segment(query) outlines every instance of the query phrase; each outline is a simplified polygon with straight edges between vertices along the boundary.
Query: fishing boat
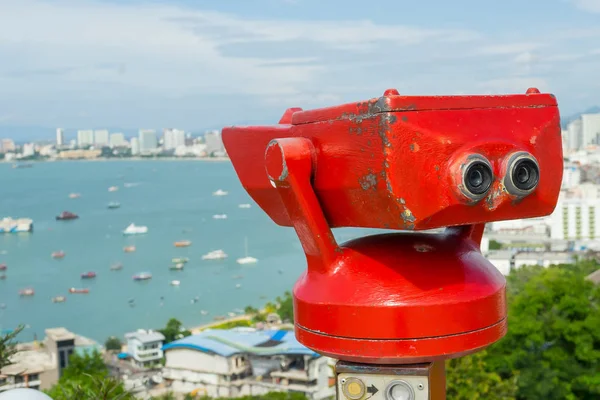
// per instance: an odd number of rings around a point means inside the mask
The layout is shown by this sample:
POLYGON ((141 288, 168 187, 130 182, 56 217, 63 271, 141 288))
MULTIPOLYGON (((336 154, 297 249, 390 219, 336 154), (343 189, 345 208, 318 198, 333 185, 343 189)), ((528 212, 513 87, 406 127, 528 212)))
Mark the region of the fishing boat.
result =
POLYGON ((112 186, 108 188, 108 191, 111 192, 115 192, 119 190, 120 189, 116 186, 112 186))
POLYGON ((69 198, 73 199, 80 198, 81 196, 81 194, 79 193, 71 193, 70 195, 69 193, 69 198))
POLYGON ((144 226, 137 226, 133 223, 131 223, 123 232, 124 235, 133 235, 144 234, 148 232, 148 227, 144 226))
POLYGON ((33 288, 27 288, 20 290, 19 293, 20 296, 32 296, 36 293, 35 292, 33 288))
POLYGON ((179 263, 174 265, 173 265, 168 269, 173 270, 183 270, 185 264, 183 263, 179 263))
POLYGON ((61 303, 66 301, 66 297, 64 296, 57 296, 53 298, 52 297, 52 302, 55 303, 61 303))
POLYGON ((215 250, 211 251, 204 255, 202 257, 203 260, 217 260, 226 259, 228 256, 223 250, 219 249, 220 250, 215 250))
POLYGON ((178 241, 174 242, 174 246, 177 247, 187 247, 191 245, 192 243, 192 242, 188 240, 184 240, 182 241, 178 241))
POLYGON ((64 258, 66 254, 65 252, 61 250, 61 251, 52 252, 51 257, 55 259, 60 259, 64 258))
POLYGON ((253 264, 259 261, 255 258, 248 255, 248 240, 246 236, 245 238, 245 256, 237 259, 236 261, 237 263, 242 265, 247 264, 253 264))
POLYGON ((74 294, 87 294, 89 293, 89 289, 85 288, 70 288, 69 291, 69 293, 74 294))
POLYGON ((218 191, 213 192, 213 196, 224 196, 228 194, 228 192, 221 189, 216 190, 218 191))
POLYGON ((148 272, 144 272, 137 274, 132 277, 134 279, 132 280, 139 281, 148 280, 152 278, 152 274, 148 272))
POLYGON ((0 271, 6 271, 7 269, 7 265, 5 263, 1 263, 3 264, 0 264, 0 271))
POLYGON ((120 203, 118 202, 110 202, 107 207, 109 209, 116 209, 120 208, 120 203))
POLYGON ((123 249, 123 251, 127 253, 131 253, 136 251, 136 247, 132 245, 130 246, 125 246, 123 249))
POLYGON ((189 262, 189 258, 181 257, 177 258, 173 258, 172 261, 172 262, 176 264, 181 263, 185 263, 189 262))
POLYGON ((81 279, 91 279, 96 278, 96 274, 97 273, 89 271, 91 272, 87 272, 83 273, 80 275, 81 279))
POLYGON ((120 263, 115 263, 111 265, 110 268, 111 271, 121 270, 123 267, 124 266, 120 263))
POLYGON ((57 216, 56 215, 56 220, 72 220, 77 219, 80 217, 76 214, 68 211, 63 211, 62 213, 57 216))
POLYGON ((173 286, 178 286, 180 285, 180 281, 178 280, 173 280, 169 283, 173 286))

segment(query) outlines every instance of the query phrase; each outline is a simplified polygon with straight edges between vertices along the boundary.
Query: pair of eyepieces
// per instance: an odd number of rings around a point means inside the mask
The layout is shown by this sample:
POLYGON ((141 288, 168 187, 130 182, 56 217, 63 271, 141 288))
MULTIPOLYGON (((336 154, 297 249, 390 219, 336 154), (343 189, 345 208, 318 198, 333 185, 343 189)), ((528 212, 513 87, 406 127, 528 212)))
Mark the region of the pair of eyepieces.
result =
MULTIPOLYGON (((519 152, 510 156, 507 164, 506 175, 503 182, 505 187, 510 194, 517 196, 524 196, 532 192, 538 186, 540 173, 538 164, 536 160, 531 154, 524 152, 519 152)), ((480 155, 472 155, 469 158, 463 170, 463 190, 467 196, 475 200, 479 200, 486 196, 491 187, 494 177, 491 164, 486 158, 480 155)))

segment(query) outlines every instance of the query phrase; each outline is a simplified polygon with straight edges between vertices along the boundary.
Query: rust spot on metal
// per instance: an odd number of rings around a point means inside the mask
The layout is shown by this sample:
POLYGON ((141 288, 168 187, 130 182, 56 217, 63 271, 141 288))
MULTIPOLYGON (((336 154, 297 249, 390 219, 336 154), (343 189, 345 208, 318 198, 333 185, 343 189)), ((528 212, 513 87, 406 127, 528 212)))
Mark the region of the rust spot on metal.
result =
POLYGON ((418 143, 411 143, 410 146, 410 150, 413 152, 418 152, 420 147, 419 147, 418 143))
POLYGON ((435 165, 434 168, 436 171, 439 171, 440 169, 439 165, 435 165))
POLYGON ((407 122, 409 118, 407 118, 409 117, 405 115, 401 117, 401 119, 403 122, 407 122))
POLYGON ((530 140, 530 143, 533 145, 535 145, 537 138, 537 136, 532 136, 530 140))
POLYGON ((363 190, 367 190, 372 188, 376 190, 377 181, 377 177, 378 176, 373 173, 369 173, 359 180, 359 182, 363 190))

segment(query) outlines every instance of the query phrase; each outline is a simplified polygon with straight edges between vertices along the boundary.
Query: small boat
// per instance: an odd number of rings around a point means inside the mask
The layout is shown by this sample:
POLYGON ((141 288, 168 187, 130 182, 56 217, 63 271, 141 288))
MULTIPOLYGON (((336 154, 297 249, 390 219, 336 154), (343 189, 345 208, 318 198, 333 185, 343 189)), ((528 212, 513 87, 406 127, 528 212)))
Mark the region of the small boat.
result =
POLYGON ((228 192, 221 189, 216 190, 218 191, 213 192, 213 196, 224 196, 228 194, 228 192))
POLYGON ((168 269, 173 270, 183 270, 185 264, 183 263, 179 263, 174 265, 173 265, 168 269))
POLYGON ((70 195, 69 193, 69 198, 73 199, 80 198, 81 196, 81 194, 79 193, 71 193, 70 195))
POLYGON ((72 220, 77 219, 80 217, 76 214, 68 211, 63 211, 62 213, 57 216, 56 215, 56 220, 72 220))
POLYGON ((126 246, 123 248, 124 252, 129 253, 134 252, 136 251, 136 247, 134 246, 126 246))
POLYGON ((236 284, 235 287, 237 289, 241 288, 243 286, 240 284, 236 284))
POLYGON ((145 226, 137 226, 133 223, 131 223, 123 232, 124 235, 129 235, 144 234, 148 232, 148 228, 145 226))
POLYGON ((120 189, 116 186, 112 186, 108 188, 108 191, 111 192, 115 192, 119 190, 120 189))
POLYGON ((213 219, 227 219, 227 215, 225 214, 215 214, 214 216, 213 214, 213 219))
POLYGON ((132 277, 134 279, 132 280, 139 281, 148 280, 152 278, 152 274, 148 272, 144 272, 137 274, 132 277))
POLYGON ((115 263, 110 266, 110 270, 113 271, 121 270, 123 267, 124 266, 120 263, 115 263))
POLYGON ((208 313, 208 311, 204 310, 202 310, 200 311, 201 315, 207 315, 208 313))
POLYGON ((96 274, 97 273, 89 271, 91 272, 87 272, 83 273, 80 275, 81 279, 91 279, 96 278, 96 274))
POLYGON ((176 264, 181 263, 185 263, 189 262, 189 258, 181 257, 177 258, 173 258, 172 261, 172 262, 176 264))
POLYGON ((65 257, 65 252, 61 250, 62 251, 57 251, 52 253, 51 256, 52 258, 57 259, 61 259, 65 257))
POLYGON ((173 286, 178 286, 180 285, 180 281, 178 280, 173 280, 169 283, 173 286))
POLYGON ((3 264, 0 264, 0 271, 6 271, 7 269, 7 265, 5 263, 1 263, 3 264))
POLYGON ((0 275, 0 280, 5 280, 6 279, 6 275, 5 274, 1 274, 3 275, 0 275))
POLYGON ((180 241, 174 242, 174 246, 177 247, 187 247, 191 245, 192 243, 191 241, 187 240, 182 240, 184 241, 180 241))
POLYGON ((69 291, 69 293, 74 294, 87 294, 89 293, 89 289, 85 288, 70 288, 69 291))
POLYGON ((19 293, 20 296, 32 296, 36 293, 35 292, 33 288, 27 288, 20 290, 19 293))
POLYGON ((134 187, 139 185, 139 183, 124 183, 124 187, 127 188, 129 188, 134 187))
POLYGON ((32 168, 33 166, 33 164, 29 163, 13 163, 12 166, 13 169, 19 169, 28 168, 32 168))
POLYGON ((66 301, 66 297, 64 296, 57 296, 53 298, 52 297, 52 302, 55 303, 61 303, 66 301))
POLYGON ((247 209, 251 208, 251 205, 246 203, 247 204, 239 204, 238 207, 242 209, 247 209))
POLYGON ((248 241, 246 236, 245 238, 245 256, 237 259, 236 261, 237 263, 242 265, 249 264, 253 264, 259 261, 255 258, 254 257, 248 256, 248 241))
POLYGON ((236 316, 236 313, 232 312, 228 312, 228 314, 227 312, 228 316, 232 318, 236 316))
POLYGON ((217 250, 214 250, 202 256, 203 261, 204 260, 218 260, 225 259, 229 256, 222 250, 221 249, 217 250))
POLYGON ((110 202, 107 207, 109 209, 116 209, 120 208, 120 203, 118 202, 110 202))

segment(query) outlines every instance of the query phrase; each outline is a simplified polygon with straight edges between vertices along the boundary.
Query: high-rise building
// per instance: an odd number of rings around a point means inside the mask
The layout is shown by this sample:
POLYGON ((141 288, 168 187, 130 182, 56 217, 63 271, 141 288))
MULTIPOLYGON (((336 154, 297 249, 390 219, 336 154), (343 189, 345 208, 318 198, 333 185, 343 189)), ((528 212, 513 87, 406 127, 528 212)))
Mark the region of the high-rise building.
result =
POLYGON ((186 139, 184 130, 174 129, 164 129, 163 133, 164 139, 164 148, 167 150, 175 149, 179 147, 182 147, 186 145, 186 139))
POLYGON ((56 131, 56 143, 57 147, 60 147, 64 145, 64 132, 62 128, 57 128, 56 131))
POLYGON ((135 137, 131 139, 131 153, 133 156, 141 154, 140 153, 140 144, 138 138, 135 137))
POLYGON ((101 147, 110 145, 109 144, 109 131, 107 130, 95 130, 94 133, 94 143, 96 147, 101 147))
POLYGON ((139 144, 140 152, 143 153, 152 152, 157 148, 158 144, 157 136, 155 130, 141 129, 139 132, 139 144))
POLYGON ((11 139, 2 139, 0 142, 0 149, 4 152, 10 152, 15 151, 16 147, 14 141, 11 139))
POLYGON ((578 150, 582 148, 583 144, 582 119, 579 119, 572 121, 568 124, 567 129, 567 133, 566 148, 570 150, 578 150))
POLYGON ((77 135, 77 143, 80 148, 93 145, 94 143, 94 134, 93 130, 78 130, 77 135))
POLYGON ((30 157, 34 155, 35 153, 35 145, 32 143, 27 143, 23 145, 22 152, 22 156, 25 157, 30 157))
POLYGON ((224 152, 224 147, 220 132, 216 130, 206 132, 204 136, 206 145, 206 151, 209 156, 216 152, 224 152))
POLYGON ((582 114, 581 116, 582 126, 583 146, 594 145, 600 144, 600 112, 595 114, 582 114))
POLYGON ((123 147, 127 145, 125 138, 123 133, 113 133, 109 135, 111 136, 109 141, 110 147, 123 147))

